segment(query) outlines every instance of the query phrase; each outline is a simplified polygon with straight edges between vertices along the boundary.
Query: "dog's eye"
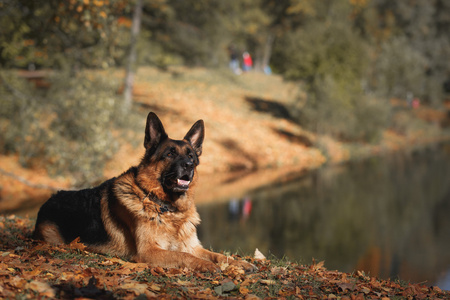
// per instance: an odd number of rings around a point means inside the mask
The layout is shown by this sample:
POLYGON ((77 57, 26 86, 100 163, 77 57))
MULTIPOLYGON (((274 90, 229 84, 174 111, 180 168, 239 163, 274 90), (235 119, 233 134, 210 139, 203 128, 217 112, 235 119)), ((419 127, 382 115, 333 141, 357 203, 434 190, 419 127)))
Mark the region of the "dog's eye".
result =
POLYGON ((167 152, 166 157, 171 157, 172 158, 176 156, 176 152, 172 150, 172 151, 167 152))

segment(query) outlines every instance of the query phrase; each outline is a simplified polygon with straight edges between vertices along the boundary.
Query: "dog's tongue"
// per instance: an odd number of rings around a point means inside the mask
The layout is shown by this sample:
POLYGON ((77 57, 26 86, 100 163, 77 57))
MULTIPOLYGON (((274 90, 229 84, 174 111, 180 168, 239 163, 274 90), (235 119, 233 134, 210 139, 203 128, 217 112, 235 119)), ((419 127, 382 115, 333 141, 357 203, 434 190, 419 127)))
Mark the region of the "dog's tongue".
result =
POLYGON ((190 182, 190 181, 183 180, 181 179, 177 179, 177 185, 181 187, 186 188, 189 186, 190 182))

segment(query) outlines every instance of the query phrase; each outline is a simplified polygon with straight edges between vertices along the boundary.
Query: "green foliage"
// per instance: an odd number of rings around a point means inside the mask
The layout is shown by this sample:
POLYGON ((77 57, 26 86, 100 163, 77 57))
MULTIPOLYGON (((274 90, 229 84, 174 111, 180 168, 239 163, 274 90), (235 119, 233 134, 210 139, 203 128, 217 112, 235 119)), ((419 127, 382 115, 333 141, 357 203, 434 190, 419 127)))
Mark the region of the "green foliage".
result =
POLYGON ((287 34, 281 38, 275 48, 274 59, 273 63, 276 65, 276 70, 284 74, 287 79, 301 79, 311 82, 318 78, 323 78, 330 76, 348 81, 354 81, 360 79, 366 71, 368 63, 367 46, 365 43, 351 27, 351 24, 340 22, 340 23, 316 21, 307 24, 303 28, 287 34))
POLYGON ((128 5, 122 1, 115 0, 109 1, 75 1, 53 0, 37 3, 31 0, 7 0, 0 3, 0 65, 7 67, 25 67, 29 66, 77 69, 84 67, 104 67, 112 66, 122 61, 129 41, 129 29, 118 22, 119 17, 128 11, 128 5))
POLYGON ((308 99, 303 107, 294 106, 294 112, 297 116, 298 120, 308 128, 323 134, 330 134, 348 139, 359 139, 374 140, 378 137, 380 129, 386 126, 389 113, 388 104, 369 99, 364 92, 363 85, 369 60, 367 43, 345 22, 326 23, 320 22, 312 22, 303 29, 287 34, 276 47, 277 64, 280 70, 287 78, 296 80, 301 79, 305 82, 308 93, 308 99))
POLYGON ((27 142, 33 139, 39 141, 44 138, 44 133, 36 121, 40 121, 37 117, 40 113, 39 105, 32 94, 33 88, 28 82, 20 79, 9 72, 1 72, 0 99, 0 127, 3 137, 0 141, 0 147, 4 153, 14 152, 18 152, 21 158, 33 156, 29 152, 39 153, 44 151, 44 145, 38 141, 32 146, 27 142))
POLYGON ((0 149, 2 153, 15 152, 19 153, 20 159, 24 165, 41 164, 45 166, 52 175, 72 174, 80 184, 86 181, 91 183, 101 178, 105 162, 111 157, 117 147, 109 129, 120 120, 120 102, 115 93, 117 86, 113 83, 99 76, 90 78, 84 76, 72 77, 57 72, 51 79, 52 88, 46 93, 40 94, 31 87, 11 74, 3 72, 2 76, 3 84, 0 91, 0 127, 4 136, 0 145, 0 149))
MULTIPOLYGON (((164 61, 177 60, 181 59, 184 64, 189 65, 218 66, 220 62, 226 62, 226 52, 224 51, 230 39, 230 33, 224 24, 228 3, 220 1, 191 1, 168 1, 171 10, 165 12, 167 22, 164 26, 162 30, 157 31, 152 41, 158 43, 166 51, 164 61), (169 52, 173 57, 168 59, 169 52)), ((157 53, 157 58, 161 59, 161 52, 157 53)))
POLYGON ((404 36, 395 37, 382 44, 382 49, 374 65, 373 87, 380 95, 385 96, 397 97, 402 99, 406 97, 407 93, 412 93, 415 95, 423 95, 425 79, 424 73, 426 64, 426 59, 421 53, 414 49, 404 36))
POLYGON ((423 120, 418 118, 414 115, 412 111, 408 110, 400 110, 393 115, 390 126, 397 132, 405 136, 409 137, 413 137, 419 134, 425 135, 428 137, 438 136, 440 130, 438 124, 432 124, 428 123, 423 120))
POLYGON ((363 139, 368 141, 375 142, 380 136, 381 129, 385 128, 388 124, 390 109, 389 105, 378 100, 368 98, 360 92, 356 93, 349 92, 353 89, 352 83, 337 80, 328 75, 325 79, 318 79, 312 83, 308 101, 302 109, 297 112, 299 120, 308 128, 322 134, 329 134, 346 139, 363 139))

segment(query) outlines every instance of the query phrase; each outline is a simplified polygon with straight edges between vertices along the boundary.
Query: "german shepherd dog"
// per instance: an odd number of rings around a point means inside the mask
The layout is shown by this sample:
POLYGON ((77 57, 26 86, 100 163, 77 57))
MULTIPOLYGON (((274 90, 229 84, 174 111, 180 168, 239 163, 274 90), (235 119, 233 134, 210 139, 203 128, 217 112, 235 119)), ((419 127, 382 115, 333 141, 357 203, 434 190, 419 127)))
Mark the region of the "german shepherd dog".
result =
POLYGON ((149 112, 147 119, 144 144, 145 154, 138 166, 133 167, 118 177, 110 179, 96 187, 77 191, 60 191, 53 195, 40 209, 35 226, 34 237, 54 244, 69 243, 78 238, 92 251, 126 257, 137 262, 147 263, 151 266, 174 268, 189 268, 204 272, 220 271, 219 265, 226 263, 240 267, 248 271, 256 270, 252 264, 204 249, 197 236, 196 227, 200 222, 199 215, 194 204, 193 195, 197 179, 196 167, 198 166, 204 137, 204 124, 202 120, 196 122, 182 140, 173 140, 168 137, 160 120, 155 113, 149 112))

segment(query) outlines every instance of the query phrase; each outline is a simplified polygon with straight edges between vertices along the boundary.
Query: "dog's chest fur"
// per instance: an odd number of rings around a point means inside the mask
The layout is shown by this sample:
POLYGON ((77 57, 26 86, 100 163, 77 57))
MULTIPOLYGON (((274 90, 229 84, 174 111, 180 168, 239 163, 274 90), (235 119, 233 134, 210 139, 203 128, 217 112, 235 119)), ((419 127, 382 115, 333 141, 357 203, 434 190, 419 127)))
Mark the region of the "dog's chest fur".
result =
POLYGON ((194 207, 191 211, 184 212, 174 211, 176 212, 167 211, 161 213, 160 208, 153 204, 151 209, 146 209, 147 204, 143 206, 144 210, 146 213, 145 221, 142 222, 143 226, 142 234, 149 236, 148 232, 152 232, 152 234, 158 236, 158 239, 154 241, 155 245, 165 250, 187 252, 191 252, 199 243, 196 232, 196 225, 201 221, 194 207))
MULTIPOLYGON (((194 204, 189 206, 188 210, 182 210, 178 209, 177 203, 170 203, 153 198, 153 194, 149 195, 137 186, 133 178, 124 173, 124 176, 120 177, 116 186, 115 192, 120 200, 120 210, 124 209, 128 211, 137 218, 136 223, 140 224, 139 228, 131 227, 136 229, 134 233, 136 240, 140 240, 137 235, 151 237, 159 237, 152 242, 162 249, 167 250, 189 252, 199 244, 196 231, 196 227, 200 222, 200 218, 194 204)), ((191 201, 186 194, 186 199, 180 199, 176 201, 183 201, 183 208, 186 202, 191 201)))

